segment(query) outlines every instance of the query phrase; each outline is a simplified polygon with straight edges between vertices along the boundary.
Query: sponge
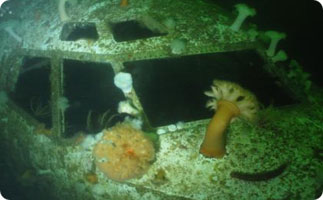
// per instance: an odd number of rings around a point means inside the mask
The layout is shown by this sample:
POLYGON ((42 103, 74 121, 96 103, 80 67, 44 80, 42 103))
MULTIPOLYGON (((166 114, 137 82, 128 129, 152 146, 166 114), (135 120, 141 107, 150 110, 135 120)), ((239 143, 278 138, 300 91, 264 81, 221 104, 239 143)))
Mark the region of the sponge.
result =
POLYGON ((114 180, 122 182, 123 181, 134 178, 138 178, 146 173, 155 157, 155 152, 153 144, 148 138, 146 138, 141 130, 133 128, 131 125, 124 123, 118 124, 109 130, 105 130, 102 137, 99 142, 95 146, 93 152, 93 156, 95 157, 96 165, 106 176, 114 180))

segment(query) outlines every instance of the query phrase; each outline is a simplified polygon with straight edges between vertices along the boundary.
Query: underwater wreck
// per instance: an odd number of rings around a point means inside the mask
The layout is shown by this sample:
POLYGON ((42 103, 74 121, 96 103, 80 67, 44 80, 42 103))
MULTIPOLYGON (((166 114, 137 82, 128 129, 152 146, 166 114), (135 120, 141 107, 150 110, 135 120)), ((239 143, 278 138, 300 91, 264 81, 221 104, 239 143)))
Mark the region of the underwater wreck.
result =
POLYGON ((259 200, 314 199, 321 195, 323 185, 323 124, 322 89, 312 83, 300 64, 276 45, 287 36, 275 30, 260 30, 246 21, 256 14, 256 10, 245 4, 238 4, 232 8, 233 13, 206 1, 135 0, 102 0, 88 1, 68 0, 50 1, 41 0, 37 1, 12 1, 20 17, 6 13, 10 2, 5 2, 1 9, 0 34, 0 193, 7 199, 85 199, 138 199, 142 200, 183 199, 201 200, 220 199, 255 199, 259 200))

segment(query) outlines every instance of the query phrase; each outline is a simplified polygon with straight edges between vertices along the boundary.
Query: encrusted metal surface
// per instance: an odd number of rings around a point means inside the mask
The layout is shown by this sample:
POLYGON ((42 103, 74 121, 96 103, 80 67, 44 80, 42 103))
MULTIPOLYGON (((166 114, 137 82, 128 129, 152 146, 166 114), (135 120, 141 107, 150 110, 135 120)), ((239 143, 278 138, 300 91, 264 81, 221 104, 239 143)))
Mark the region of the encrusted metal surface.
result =
MULTIPOLYGON (((58 139, 63 126, 62 117, 55 103, 62 93, 62 59, 110 63, 116 73, 123 69, 123 62, 129 61, 231 51, 256 48, 257 44, 246 31, 233 32, 228 29, 233 20, 220 9, 202 1, 144 0, 131 1, 127 8, 120 7, 120 0, 79 1, 78 4, 67 6, 67 12, 73 22, 92 22, 96 24, 99 37, 97 41, 82 39, 75 41, 61 41, 59 37, 64 23, 60 21, 56 1, 41 0, 37 2, 22 2, 18 10, 19 16, 12 16, 13 29, 23 38, 23 43, 18 43, 5 32, 0 30, 0 37, 7 39, 0 41, 1 50, 0 55, 0 89, 12 91, 18 76, 22 58, 26 56, 51 58, 51 70, 53 114, 53 133, 56 137, 41 134, 35 122, 10 103, 0 112, 1 146, 8 149, 8 162, 12 165, 24 162, 25 166, 16 166, 18 175, 30 170, 32 175, 28 178, 16 175, 21 184, 38 184, 48 190, 52 190, 52 196, 58 199, 197 199, 300 199, 312 198, 315 191, 315 181, 312 177, 315 170, 322 164, 312 157, 312 147, 319 147, 323 137, 313 132, 307 137, 300 133, 285 133, 280 127, 289 129, 282 124, 278 124, 276 128, 268 129, 253 126, 239 119, 230 126, 227 147, 228 154, 222 159, 208 159, 199 154, 199 146, 203 138, 208 120, 184 123, 176 131, 168 126, 158 128, 166 133, 160 136, 160 147, 155 161, 147 173, 142 178, 131 180, 121 183, 110 180, 93 165, 92 146, 85 148, 77 142, 78 138, 68 139, 58 139), (153 30, 156 26, 165 30, 167 35, 125 42, 115 42, 108 24, 129 20, 145 21, 147 26, 153 30), (275 169, 285 163, 288 167, 278 176, 265 181, 252 182, 231 178, 230 173, 234 171, 256 173, 275 169), (172 52, 171 42, 177 39, 186 40, 185 50, 178 54, 172 52), (89 172, 96 172, 98 179, 98 183, 90 183, 83 177, 89 172), (169 19, 174 23, 174 27, 167 26, 169 19), (50 181, 50 189, 46 187, 45 181, 50 181)), ((320 126, 316 127, 317 119, 306 118, 306 111, 300 113, 302 121, 298 123, 303 126, 310 125, 318 131, 323 129, 320 126)), ((135 94, 131 97, 136 103, 140 102, 135 94)), ((291 114, 282 119, 289 122, 291 114)))

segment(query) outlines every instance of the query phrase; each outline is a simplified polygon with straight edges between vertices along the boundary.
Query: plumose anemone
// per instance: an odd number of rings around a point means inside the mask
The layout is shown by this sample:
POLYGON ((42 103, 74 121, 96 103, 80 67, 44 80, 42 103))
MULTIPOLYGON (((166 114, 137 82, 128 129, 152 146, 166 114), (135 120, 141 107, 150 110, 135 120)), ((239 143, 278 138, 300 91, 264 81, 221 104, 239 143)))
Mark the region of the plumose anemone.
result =
POLYGON ((216 112, 209 123, 203 142, 200 148, 200 153, 207 157, 211 157, 220 158, 225 155, 225 139, 224 132, 228 125, 235 117, 240 116, 246 119, 251 121, 255 120, 256 115, 258 108, 258 103, 256 97, 250 92, 244 89, 237 84, 231 82, 219 80, 214 80, 211 87, 212 91, 206 91, 205 94, 213 99, 207 102, 207 106, 216 112))

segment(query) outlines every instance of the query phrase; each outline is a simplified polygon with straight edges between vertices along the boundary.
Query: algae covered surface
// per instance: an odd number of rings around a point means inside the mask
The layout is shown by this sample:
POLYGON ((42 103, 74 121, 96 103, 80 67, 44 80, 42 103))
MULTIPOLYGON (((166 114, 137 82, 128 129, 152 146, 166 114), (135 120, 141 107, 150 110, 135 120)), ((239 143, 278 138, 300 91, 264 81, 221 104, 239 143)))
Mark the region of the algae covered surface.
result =
POLYGON ((142 199, 218 199, 313 199, 320 194, 322 187, 322 128, 323 109, 320 103, 311 104, 297 104, 286 107, 275 108, 270 106, 260 110, 257 122, 253 124, 241 119, 233 122, 226 133, 227 137, 226 154, 222 159, 214 159, 206 158, 199 154, 199 147, 202 141, 208 120, 203 120, 198 122, 186 123, 183 129, 159 135, 159 148, 156 154, 156 158, 147 172, 141 177, 120 183, 107 178, 95 165, 92 153, 93 147, 84 148, 75 141, 58 141, 47 135, 37 133, 36 129, 13 110, 5 109, 1 119, 1 149, 2 171, 1 178, 9 187, 5 188, 4 194, 8 194, 9 188, 21 191, 18 195, 22 194, 28 199, 38 196, 54 199, 142 199), (92 183, 83 177, 90 173, 94 175, 96 181, 92 183), (46 186, 50 183, 51 187, 46 186))

